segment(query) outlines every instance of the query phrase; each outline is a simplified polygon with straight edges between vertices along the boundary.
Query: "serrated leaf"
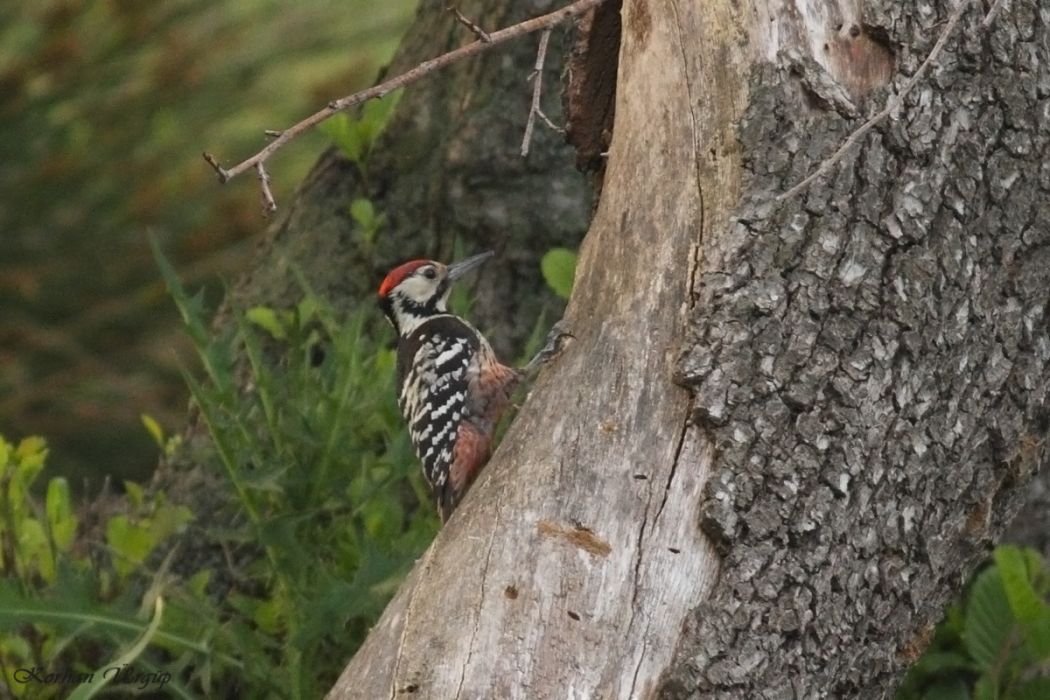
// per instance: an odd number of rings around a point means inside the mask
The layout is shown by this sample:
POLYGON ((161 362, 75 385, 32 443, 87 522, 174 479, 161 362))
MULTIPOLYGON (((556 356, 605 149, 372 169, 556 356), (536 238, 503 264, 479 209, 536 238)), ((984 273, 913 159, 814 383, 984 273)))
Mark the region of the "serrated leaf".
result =
POLYGON ((541 272, 548 286, 561 298, 568 299, 573 286, 577 257, 576 253, 564 248, 555 248, 548 251, 541 260, 541 272))
POLYGON ((966 616, 962 638, 968 651, 983 671, 995 667, 1009 641, 1014 622, 1009 603, 1002 585, 998 570, 991 566, 979 574, 971 590, 966 610, 966 616))

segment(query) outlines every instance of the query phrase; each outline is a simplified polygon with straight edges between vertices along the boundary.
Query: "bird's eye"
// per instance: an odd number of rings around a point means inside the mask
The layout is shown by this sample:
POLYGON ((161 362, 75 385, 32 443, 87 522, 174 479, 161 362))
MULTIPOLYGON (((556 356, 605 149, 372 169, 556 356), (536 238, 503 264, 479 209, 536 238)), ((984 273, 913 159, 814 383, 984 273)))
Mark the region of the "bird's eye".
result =
POLYGON ((426 278, 431 279, 435 279, 437 273, 434 267, 429 267, 423 270, 423 274, 426 278))

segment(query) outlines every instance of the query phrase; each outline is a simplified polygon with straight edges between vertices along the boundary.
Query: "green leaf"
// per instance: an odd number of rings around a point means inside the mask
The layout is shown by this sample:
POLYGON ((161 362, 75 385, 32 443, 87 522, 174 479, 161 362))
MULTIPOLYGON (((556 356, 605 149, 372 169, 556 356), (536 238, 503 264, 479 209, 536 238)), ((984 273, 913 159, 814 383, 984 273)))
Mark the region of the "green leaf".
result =
POLYGON ((973 689, 973 696, 974 700, 998 700, 999 696, 999 686, 998 679, 989 674, 983 674, 976 682, 973 689))
POLYGON ((165 446, 165 438, 163 429, 160 425, 154 418, 147 414, 143 413, 139 416, 147 431, 162 450, 165 446))
POLYGON ((355 222, 365 229, 371 229, 375 222, 375 211, 373 203, 369 199, 363 198, 354 199, 350 206, 350 213, 355 222))
POLYGON ((987 670, 995 667, 1009 642, 1014 621, 998 570, 994 567, 990 567, 979 574, 971 590, 967 607, 963 638, 967 650, 982 670, 987 670))
POLYGON ((67 481, 59 476, 50 480, 46 496, 46 512, 52 539, 57 549, 63 552, 68 552, 71 548, 75 537, 78 520, 72 509, 70 490, 67 481))
POLYGON ((317 298, 311 295, 307 295, 297 304, 296 309, 299 325, 304 326, 322 311, 322 304, 317 298))
POLYGON ((1037 620, 1046 605, 1039 597, 1033 587, 1024 552, 1015 546, 1003 545, 994 550, 994 557, 1011 610, 1015 619, 1022 623, 1031 623, 1037 620))
POLYGON ((550 288, 561 298, 568 299, 573 286, 577 257, 576 253, 564 248, 554 248, 547 252, 541 260, 541 271, 545 280, 550 288))
POLYGON ((10 464, 10 459, 13 448, 14 447, 0 436, 0 475, 2 475, 10 464))
POLYGON ((46 443, 41 437, 32 436, 23 439, 15 450, 14 456, 17 460, 17 474, 19 482, 27 489, 35 480, 43 468, 47 454, 46 443))
POLYGON ((329 138, 333 143, 347 158, 356 163, 361 163, 367 146, 366 135, 359 126, 346 113, 335 115, 319 125, 318 130, 329 138))
POLYGON ((125 515, 117 515, 110 519, 107 525, 106 536, 108 545, 112 548, 117 556, 113 557, 113 564, 119 575, 126 576, 140 566, 157 542, 157 539, 149 526, 131 522, 125 515))
POLYGON ((145 502, 145 496, 144 489, 138 484, 127 479, 124 483, 125 493, 129 501, 135 510, 141 509, 145 502))
POLYGON ((282 321, 277 312, 273 309, 261 306, 256 306, 248 310, 245 315, 246 319, 253 324, 265 330, 274 338, 278 340, 286 340, 288 336, 286 325, 282 321))
POLYGON ((28 574, 34 571, 51 584, 55 578, 55 564, 48 538, 41 523, 32 517, 27 517, 16 526, 18 535, 17 550, 17 557, 22 565, 22 574, 28 574))
POLYGON ((1050 661, 1050 606, 1045 605, 1033 622, 1025 626, 1025 639, 1029 649, 1035 658, 1045 662, 1050 661))

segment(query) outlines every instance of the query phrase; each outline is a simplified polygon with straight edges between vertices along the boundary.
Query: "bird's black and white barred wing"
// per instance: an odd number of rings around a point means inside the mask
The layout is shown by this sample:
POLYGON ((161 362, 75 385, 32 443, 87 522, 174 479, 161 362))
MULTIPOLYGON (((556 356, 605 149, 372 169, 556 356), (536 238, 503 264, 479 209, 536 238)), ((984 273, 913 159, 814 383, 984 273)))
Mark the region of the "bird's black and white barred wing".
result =
POLYGON ((472 363, 476 363, 479 347, 477 333, 465 323, 452 316, 437 316, 423 323, 399 344, 398 352, 399 405, 408 425, 411 439, 423 467, 425 477, 439 502, 443 500, 448 489, 459 426, 466 415, 470 388, 469 378, 472 363))

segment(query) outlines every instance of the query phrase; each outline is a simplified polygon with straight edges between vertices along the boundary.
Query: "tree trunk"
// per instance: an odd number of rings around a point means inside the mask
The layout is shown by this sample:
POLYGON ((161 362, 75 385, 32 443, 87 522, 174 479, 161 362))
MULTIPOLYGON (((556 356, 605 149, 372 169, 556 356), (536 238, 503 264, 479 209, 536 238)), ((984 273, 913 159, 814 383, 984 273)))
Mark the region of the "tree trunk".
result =
POLYGON ((601 199, 582 249, 574 294, 565 316, 576 340, 544 373, 489 466, 391 604, 329 697, 425 697, 882 697, 893 691, 903 666, 920 654, 941 611, 1020 505, 1020 489, 1045 460, 1050 349, 1047 314, 1050 268, 1048 132, 1040 123, 1050 111, 1050 15, 1033 0, 1012 0, 985 29, 985 5, 969 1, 956 27, 949 2, 764 2, 624 0, 614 134, 601 199), (942 53, 893 112, 797 198, 776 198, 811 172, 918 70, 944 30, 953 29, 942 53))

